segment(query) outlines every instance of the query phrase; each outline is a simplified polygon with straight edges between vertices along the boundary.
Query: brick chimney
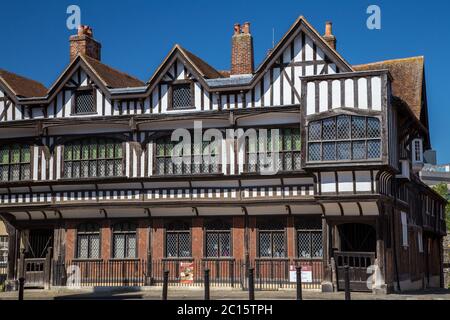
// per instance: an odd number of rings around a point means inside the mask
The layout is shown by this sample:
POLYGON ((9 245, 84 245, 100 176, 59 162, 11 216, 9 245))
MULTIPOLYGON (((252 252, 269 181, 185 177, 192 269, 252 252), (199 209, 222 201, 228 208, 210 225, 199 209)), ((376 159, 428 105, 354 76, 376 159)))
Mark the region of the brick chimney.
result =
POLYGON ((253 43, 253 39, 250 33, 250 23, 246 21, 242 26, 238 23, 234 25, 234 34, 232 38, 232 51, 231 72, 231 76, 250 74, 254 73, 254 58, 253 43))
POLYGON ((326 22, 325 33, 325 34, 323 37, 324 40, 334 49, 336 49, 336 45, 337 41, 335 36, 333 35, 332 30, 332 22, 326 22))
POLYGON ((93 39, 93 32, 90 26, 79 25, 78 30, 78 34, 70 37, 70 61, 72 61, 76 58, 78 54, 82 54, 88 56, 97 60, 101 60, 101 44, 93 39))

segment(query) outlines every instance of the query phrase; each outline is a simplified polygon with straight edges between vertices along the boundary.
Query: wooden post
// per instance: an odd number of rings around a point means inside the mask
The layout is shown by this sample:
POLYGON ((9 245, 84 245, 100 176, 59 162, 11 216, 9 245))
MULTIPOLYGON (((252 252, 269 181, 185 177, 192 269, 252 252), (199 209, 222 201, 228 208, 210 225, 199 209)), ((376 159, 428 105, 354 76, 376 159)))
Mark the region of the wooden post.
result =
POLYGON ((255 301, 255 294, 254 289, 255 291, 254 284, 254 268, 249 268, 248 271, 248 275, 249 293, 249 300, 253 301, 254 299, 255 301))
POLYGON ((205 295, 204 299, 206 300, 210 300, 210 271, 209 269, 205 269, 204 272, 204 277, 205 295))
POLYGON ((25 279, 22 277, 20 277, 19 280, 19 288, 18 299, 19 301, 23 301, 24 299, 24 287, 25 279))
POLYGON ((19 264, 18 269, 18 278, 24 278, 25 276, 25 249, 21 249, 20 252, 19 264))
POLYGON ((163 287, 162 300, 167 300, 168 296, 168 289, 169 271, 167 270, 164 271, 163 280, 163 287))
POLYGON ((49 290, 51 285, 51 278, 52 274, 51 273, 52 269, 51 267, 52 247, 49 247, 46 254, 44 268, 44 288, 47 290, 49 290))
POLYGON ((301 271, 302 267, 301 266, 297 266, 296 269, 296 274, 297 280, 296 278, 297 286, 297 300, 303 300, 302 295, 302 286, 301 271))
POLYGON ((349 267, 347 264, 344 268, 345 286, 345 300, 351 300, 350 286, 350 282, 349 267))

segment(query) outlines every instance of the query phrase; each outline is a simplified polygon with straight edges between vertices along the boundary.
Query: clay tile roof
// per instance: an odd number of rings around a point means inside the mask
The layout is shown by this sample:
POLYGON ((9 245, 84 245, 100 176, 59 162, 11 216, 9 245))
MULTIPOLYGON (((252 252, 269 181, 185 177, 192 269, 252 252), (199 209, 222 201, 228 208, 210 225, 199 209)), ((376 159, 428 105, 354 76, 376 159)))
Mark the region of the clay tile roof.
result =
POLYGON ((28 98, 35 97, 44 97, 47 93, 47 88, 42 84, 38 82, 18 75, 4 70, 0 70, 0 78, 6 83, 16 96, 28 98))
POLYGON ((202 74, 204 77, 209 79, 222 78, 223 76, 220 72, 215 69, 203 60, 197 56, 185 49, 179 46, 178 45, 179 48, 186 56, 195 66, 202 74))
POLYGON ((384 61, 362 65, 354 66, 353 67, 355 71, 362 71, 373 70, 388 69, 393 77, 392 86, 393 95, 401 99, 408 104, 408 105, 417 118, 420 119, 421 115, 422 101, 422 91, 424 80, 424 57, 420 56, 421 57, 416 57, 401 59, 384 61))
POLYGON ((93 70, 103 81, 107 87, 112 88, 142 87, 146 85, 142 81, 131 76, 125 73, 121 72, 106 65, 97 60, 92 58, 88 56, 83 55, 82 58, 90 65, 93 70))

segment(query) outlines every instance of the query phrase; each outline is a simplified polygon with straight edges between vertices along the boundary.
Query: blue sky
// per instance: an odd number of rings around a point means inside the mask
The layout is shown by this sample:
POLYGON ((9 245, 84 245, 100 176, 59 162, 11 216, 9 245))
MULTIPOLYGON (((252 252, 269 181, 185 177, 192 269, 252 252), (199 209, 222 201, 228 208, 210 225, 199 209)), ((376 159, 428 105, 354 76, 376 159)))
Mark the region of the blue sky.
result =
POLYGON ((234 23, 249 21, 254 38, 256 65, 260 62, 272 45, 272 31, 275 27, 275 41, 279 40, 299 15, 304 15, 319 32, 323 34, 325 21, 332 20, 338 41, 338 50, 350 64, 355 64, 420 55, 425 55, 430 122, 433 148, 438 151, 438 162, 450 164, 450 95, 450 82, 447 77, 450 73, 450 26, 448 16, 450 12, 450 2, 441 0, 415 1, 398 0, 384 1, 344 0, 339 1, 283 0, 195 0, 147 1, 143 0, 111 1, 44 0, 34 1, 17 0, 3 2, 0 23, 2 34, 2 47, 0 51, 0 67, 42 82, 47 86, 53 83, 68 64, 68 37, 75 32, 66 28, 66 8, 72 4, 80 5, 82 12, 82 23, 93 27, 95 38, 103 44, 102 61, 146 81, 174 44, 178 43, 198 55, 219 70, 230 68, 230 43, 234 23), (366 28, 367 7, 373 4, 380 6, 382 14, 382 30, 370 30, 366 28))

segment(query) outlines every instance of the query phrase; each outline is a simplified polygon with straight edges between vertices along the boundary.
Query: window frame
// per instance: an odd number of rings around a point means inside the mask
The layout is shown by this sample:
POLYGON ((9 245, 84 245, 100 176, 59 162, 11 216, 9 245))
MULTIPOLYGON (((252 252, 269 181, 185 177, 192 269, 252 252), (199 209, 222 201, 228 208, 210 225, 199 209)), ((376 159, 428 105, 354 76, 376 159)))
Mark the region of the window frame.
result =
POLYGON ((204 254, 203 254, 205 259, 216 260, 225 260, 234 259, 233 250, 233 230, 232 221, 229 221, 229 219, 223 218, 211 219, 205 220, 204 221, 204 254), (208 256, 208 235, 217 233, 218 237, 218 245, 217 256, 208 256), (226 233, 229 237, 229 255, 225 256, 221 254, 220 235, 222 235, 226 233))
POLYGON ((82 223, 77 226, 76 230, 75 241, 76 239, 75 246, 75 260, 91 260, 95 261, 98 260, 102 260, 102 229, 99 223, 92 222, 88 222, 86 223, 82 223), (80 234, 88 236, 88 257, 84 258, 80 256, 80 247, 79 238, 80 234), (91 242, 91 238, 96 235, 98 235, 99 241, 98 257, 94 258, 91 254, 91 250, 90 246, 91 242), (90 227, 88 226, 92 226, 97 227, 98 231, 92 231, 94 232, 86 231, 80 231, 80 229, 90 227))
POLYGON ((29 181, 33 180, 33 159, 34 155, 33 148, 32 144, 16 142, 18 143, 11 142, 13 143, 7 143, 0 145, 0 149, 4 148, 8 150, 8 163, 4 164, 0 163, 0 167, 7 167, 8 173, 8 179, 4 181, 2 176, 0 176, 0 183, 5 183, 29 181), (11 162, 12 156, 12 151, 16 145, 19 147, 19 162, 15 163, 11 162), (19 166, 19 174, 20 178, 16 180, 12 179, 12 168, 15 164, 19 166), (28 149, 29 162, 24 162, 22 158, 23 158, 23 151, 28 149), (22 178, 25 166, 29 166, 29 176, 22 178))
POLYGON ((174 81, 168 85, 168 101, 167 110, 171 111, 188 110, 196 109, 195 104, 195 85, 193 81, 187 80, 178 80, 174 81), (173 96, 174 90, 177 86, 181 87, 182 86, 189 86, 190 88, 190 106, 174 107, 173 101, 173 96))
POLYGON ((5 235, 1 235, 3 236, 0 236, 0 267, 4 267, 7 266, 8 262, 9 248, 9 236, 5 235), (5 257, 6 257, 5 261, 3 261, 4 253, 6 253, 5 257))
MULTIPOLYGON (((293 172, 302 171, 302 136, 301 129, 296 126, 285 126, 281 127, 262 127, 255 130, 266 129, 267 131, 267 152, 271 154, 271 145, 272 143, 271 130, 279 130, 279 151, 278 149, 279 158, 282 168, 278 168, 278 172, 293 172), (291 154, 291 165, 292 169, 288 170, 285 167, 285 162, 288 154, 291 154), (290 131, 290 148, 286 148, 285 139, 287 131, 290 131), (299 134, 300 144, 299 148, 295 147, 294 135, 299 134), (298 169, 295 168, 295 155, 298 154, 300 160, 298 169)), ((244 173, 251 174, 260 173, 260 154, 262 153, 260 150, 260 144, 259 133, 258 135, 258 139, 255 151, 251 151, 250 144, 249 146, 250 140, 245 137, 244 156, 245 161, 244 166, 244 173), (250 155, 256 155, 257 163, 251 166, 255 166, 255 170, 250 170, 250 160, 249 162, 250 155)))
POLYGON ((211 156, 211 151, 208 147, 209 153, 203 153, 205 148, 205 144, 210 145, 211 142, 207 141, 202 141, 201 150, 201 154, 194 151, 199 147, 192 143, 191 154, 191 164, 182 163, 182 173, 175 173, 175 164, 171 160, 171 151, 169 151, 167 146, 171 144, 172 151, 174 146, 177 142, 171 142, 171 136, 164 134, 152 140, 153 144, 153 166, 152 170, 154 176, 166 177, 169 176, 179 176, 202 175, 222 175, 222 165, 219 158, 219 163, 215 164, 208 163, 208 169, 203 168, 207 165, 202 162, 202 164, 196 164, 194 160, 194 156, 202 156, 202 159, 205 157, 211 156), (164 159, 164 173, 158 172, 159 168, 158 159, 164 159), (164 143, 164 155, 159 155, 158 146, 160 143, 164 143), (170 161, 172 173, 168 173, 166 161, 168 158, 170 161), (198 171, 194 170, 195 166, 199 166, 198 171), (216 166, 216 170, 213 170, 214 166, 216 166), (187 165, 189 169, 187 170, 187 165))
MULTIPOLYGON (((116 138, 95 136, 81 139, 72 139, 64 142, 61 149, 61 157, 62 161, 60 174, 62 180, 81 179, 104 179, 125 177, 126 167, 125 142, 116 138), (118 161, 121 160, 121 170, 118 170, 118 174, 99 176, 99 161, 106 161, 105 166, 105 173, 107 168, 107 161, 118 161), (90 167, 88 168, 89 172, 88 176, 82 176, 81 162, 89 162, 87 163, 96 162, 95 176, 91 176, 90 171, 90 167), (80 158, 74 160, 73 151, 72 152, 71 160, 66 160, 66 152, 68 147, 72 147, 77 144, 80 146, 80 158), (90 146, 95 141, 96 158, 91 157, 91 149, 88 150, 88 158, 83 160, 82 147, 86 145, 90 146), (107 152, 106 147, 109 143, 113 143, 113 157, 106 157, 107 152), (73 163, 80 163, 79 176, 75 177, 73 173, 74 169, 73 163), (100 145, 101 140, 105 146, 105 157, 101 158, 99 149, 100 145), (66 174, 66 166, 68 162, 72 163, 71 175, 69 178, 66 174), (121 157, 116 156, 119 149, 121 157)), ((113 167, 114 173, 117 170, 115 164, 113 167)))
POLYGON ((193 251, 192 244, 192 226, 190 222, 182 220, 174 220, 169 222, 165 223, 164 228, 164 240, 163 244, 164 254, 164 260, 192 260, 193 251), (190 255, 187 257, 181 257, 180 254, 179 238, 179 234, 183 233, 189 235, 189 250, 190 255), (176 252, 177 250, 177 256, 173 256, 169 257, 167 249, 167 240, 169 234, 177 234, 177 247, 176 252), (169 229, 172 224, 175 228, 173 229, 169 229), (182 224, 185 229, 179 228, 182 224))
POLYGON ((343 163, 378 162, 383 161, 383 133, 382 120, 380 116, 368 115, 344 114, 339 114, 308 121, 305 135, 306 139, 305 144, 306 164, 309 165, 343 163), (364 118, 365 130, 365 137, 353 137, 353 118, 364 118), (338 138, 338 119, 346 117, 350 119, 348 131, 349 138, 338 138), (334 125, 335 137, 332 139, 328 139, 324 138, 324 122, 328 120, 334 120, 334 125), (338 155, 339 143, 350 143, 350 159, 338 159, 338 155), (380 145, 380 156, 377 158, 369 158, 369 152, 368 143, 374 141, 379 141, 380 145), (334 144, 335 160, 324 160, 324 144, 334 144), (369 137, 369 120, 377 120, 379 125, 379 137, 369 137), (353 145, 356 143, 364 143, 364 153, 365 157, 361 159, 354 158, 353 145), (310 144, 320 144, 320 160, 310 160, 310 144), (311 140, 310 138, 311 126, 320 122, 320 138, 311 140))
POLYGON ((283 216, 284 217, 274 217, 274 219, 266 218, 260 218, 261 220, 257 222, 256 247, 256 253, 257 259, 262 260, 284 260, 288 259, 288 254, 287 223, 287 218, 283 216), (274 257, 274 234, 283 234, 283 247, 284 255, 281 257, 274 257), (270 236, 271 256, 261 256, 261 234, 269 234, 270 236), (282 227, 283 224, 283 220, 284 222, 284 227, 280 228, 275 228, 278 221, 282 227), (269 228, 266 226, 270 226, 269 228))
POLYGON ((76 116, 93 115, 98 114, 97 107, 97 91, 95 87, 93 86, 82 86, 73 91, 71 103, 71 116, 76 116), (90 91, 92 93, 93 105, 93 111, 89 112, 77 112, 77 98, 80 94, 85 93, 90 91))
POLYGON ((323 250, 323 237, 324 239, 322 223, 322 217, 318 215, 303 215, 301 216, 296 216, 294 221, 295 239, 295 252, 297 260, 323 260, 324 253, 323 250), (298 238, 300 233, 305 233, 309 235, 309 241, 310 245, 309 252, 309 257, 300 257, 298 238), (319 218, 321 222, 321 227, 316 229, 312 228, 308 228, 302 229, 299 225, 299 220, 303 218, 310 219, 315 218, 319 218), (321 237, 321 241, 322 256, 318 257, 313 257, 312 242, 312 234, 319 234, 320 232, 321 237))
POLYGON ((111 259, 120 260, 134 260, 138 259, 138 225, 132 222, 122 221, 124 222, 118 222, 112 225, 111 230, 111 259), (116 244, 115 241, 117 235, 125 235, 124 253, 123 251, 124 256, 123 258, 117 257, 115 255, 116 244), (128 244, 128 240, 130 236, 134 236, 135 242, 135 246, 134 250, 133 257, 128 257, 129 250, 128 244), (123 228, 119 230, 114 229, 119 226, 124 227, 124 226, 129 227, 134 230, 123 230, 123 228))

